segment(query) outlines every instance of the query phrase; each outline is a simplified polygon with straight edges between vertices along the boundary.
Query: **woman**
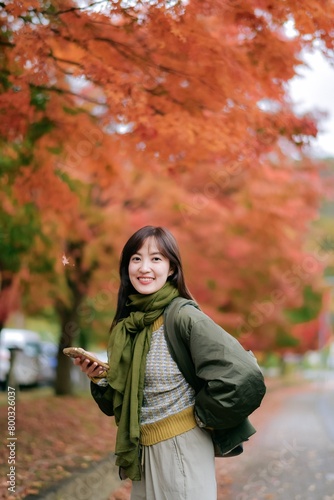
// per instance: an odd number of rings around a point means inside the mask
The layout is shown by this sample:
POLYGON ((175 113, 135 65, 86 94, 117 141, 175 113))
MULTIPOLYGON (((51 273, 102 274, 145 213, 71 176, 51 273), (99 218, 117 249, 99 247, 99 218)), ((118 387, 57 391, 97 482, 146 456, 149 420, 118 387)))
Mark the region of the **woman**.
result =
POLYGON ((146 226, 137 231, 124 246, 120 263, 120 286, 116 313, 112 324, 108 347, 109 370, 106 379, 101 379, 102 368, 86 359, 76 359, 75 363, 92 379, 92 394, 102 411, 108 415, 114 415, 118 428, 115 452, 122 476, 133 480, 131 499, 164 500, 202 499, 217 500, 215 472, 215 451, 211 435, 205 427, 218 427, 222 429, 226 455, 232 452, 255 431, 245 417, 259 405, 258 400, 242 414, 240 402, 251 396, 250 389, 256 381, 261 400, 264 394, 262 373, 237 341, 199 310, 186 286, 178 246, 171 232, 161 227, 146 226), (241 371, 246 373, 247 387, 240 398, 234 387, 241 371), (232 362, 227 357, 235 352, 243 358, 243 364, 231 372, 232 362), (189 351, 189 361, 182 373, 176 360, 183 364, 189 351), (173 349, 169 337, 177 333, 178 337, 173 349), (192 378, 185 375, 188 369, 194 372, 194 383, 190 385, 192 378), (223 367, 228 377, 221 376, 223 367), (182 350, 188 342, 187 352, 182 350))

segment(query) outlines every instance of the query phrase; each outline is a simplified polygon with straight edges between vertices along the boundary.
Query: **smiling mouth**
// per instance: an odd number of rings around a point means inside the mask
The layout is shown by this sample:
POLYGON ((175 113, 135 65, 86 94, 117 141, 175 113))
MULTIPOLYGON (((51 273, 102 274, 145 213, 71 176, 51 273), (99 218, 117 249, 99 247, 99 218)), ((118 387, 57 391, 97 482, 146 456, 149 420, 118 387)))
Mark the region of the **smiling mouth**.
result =
POLYGON ((155 278, 149 277, 138 277, 138 280, 142 283, 151 283, 154 279, 155 278))

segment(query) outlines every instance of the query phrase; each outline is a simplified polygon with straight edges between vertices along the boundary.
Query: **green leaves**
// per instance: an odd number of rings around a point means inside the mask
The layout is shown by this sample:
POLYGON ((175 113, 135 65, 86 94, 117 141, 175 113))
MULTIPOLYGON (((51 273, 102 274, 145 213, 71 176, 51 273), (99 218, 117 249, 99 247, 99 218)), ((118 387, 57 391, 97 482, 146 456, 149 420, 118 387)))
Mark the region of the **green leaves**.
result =
POLYGON ((311 286, 306 286, 303 291, 303 302, 302 306, 294 309, 290 309, 286 311, 286 314, 289 319, 289 321, 295 324, 309 321, 317 317, 321 309, 322 301, 322 295, 318 292, 314 290, 311 286))
POLYGON ((46 106, 49 100, 49 97, 47 93, 42 91, 41 89, 31 86, 31 97, 30 104, 34 106, 36 109, 44 111, 46 110, 46 106))
POLYGON ((50 119, 46 116, 44 116, 40 121, 32 123, 29 127, 27 136, 27 140, 33 144, 35 142, 39 139, 44 135, 49 133, 54 127, 54 125, 50 119))
POLYGON ((14 273, 18 272, 21 266, 23 255, 29 252, 34 243, 35 236, 40 232, 38 212, 32 203, 21 206, 16 204, 14 214, 8 214, 1 207, 0 214, 0 225, 2 229, 0 241, 0 269, 10 271, 14 273))

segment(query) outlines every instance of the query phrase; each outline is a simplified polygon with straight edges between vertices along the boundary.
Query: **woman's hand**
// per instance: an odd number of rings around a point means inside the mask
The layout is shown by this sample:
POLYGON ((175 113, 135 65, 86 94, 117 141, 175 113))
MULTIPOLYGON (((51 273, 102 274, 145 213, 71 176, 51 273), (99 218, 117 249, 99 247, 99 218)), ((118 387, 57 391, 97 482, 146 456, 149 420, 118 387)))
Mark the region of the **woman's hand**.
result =
POLYGON ((74 360, 74 364, 80 367, 81 371, 85 373, 89 378, 99 378, 105 372, 105 368, 101 367, 98 363, 94 362, 93 362, 87 358, 83 357, 79 356, 81 357, 76 357, 74 360))

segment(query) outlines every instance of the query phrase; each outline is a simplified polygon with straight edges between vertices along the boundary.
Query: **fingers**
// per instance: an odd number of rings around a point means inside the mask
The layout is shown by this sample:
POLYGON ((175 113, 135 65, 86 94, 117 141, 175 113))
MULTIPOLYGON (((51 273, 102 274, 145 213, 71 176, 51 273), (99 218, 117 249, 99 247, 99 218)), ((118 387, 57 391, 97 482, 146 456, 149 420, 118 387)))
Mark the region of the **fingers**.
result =
POLYGON ((88 360, 88 365, 87 370, 85 373, 90 377, 100 377, 105 370, 99 365, 95 362, 92 363, 92 362, 88 360))
POLYGON ((105 371, 98 363, 94 362, 93 362, 87 358, 81 357, 76 357, 74 360, 74 364, 80 367, 81 371, 85 373, 88 377, 100 377, 103 372, 105 371))

